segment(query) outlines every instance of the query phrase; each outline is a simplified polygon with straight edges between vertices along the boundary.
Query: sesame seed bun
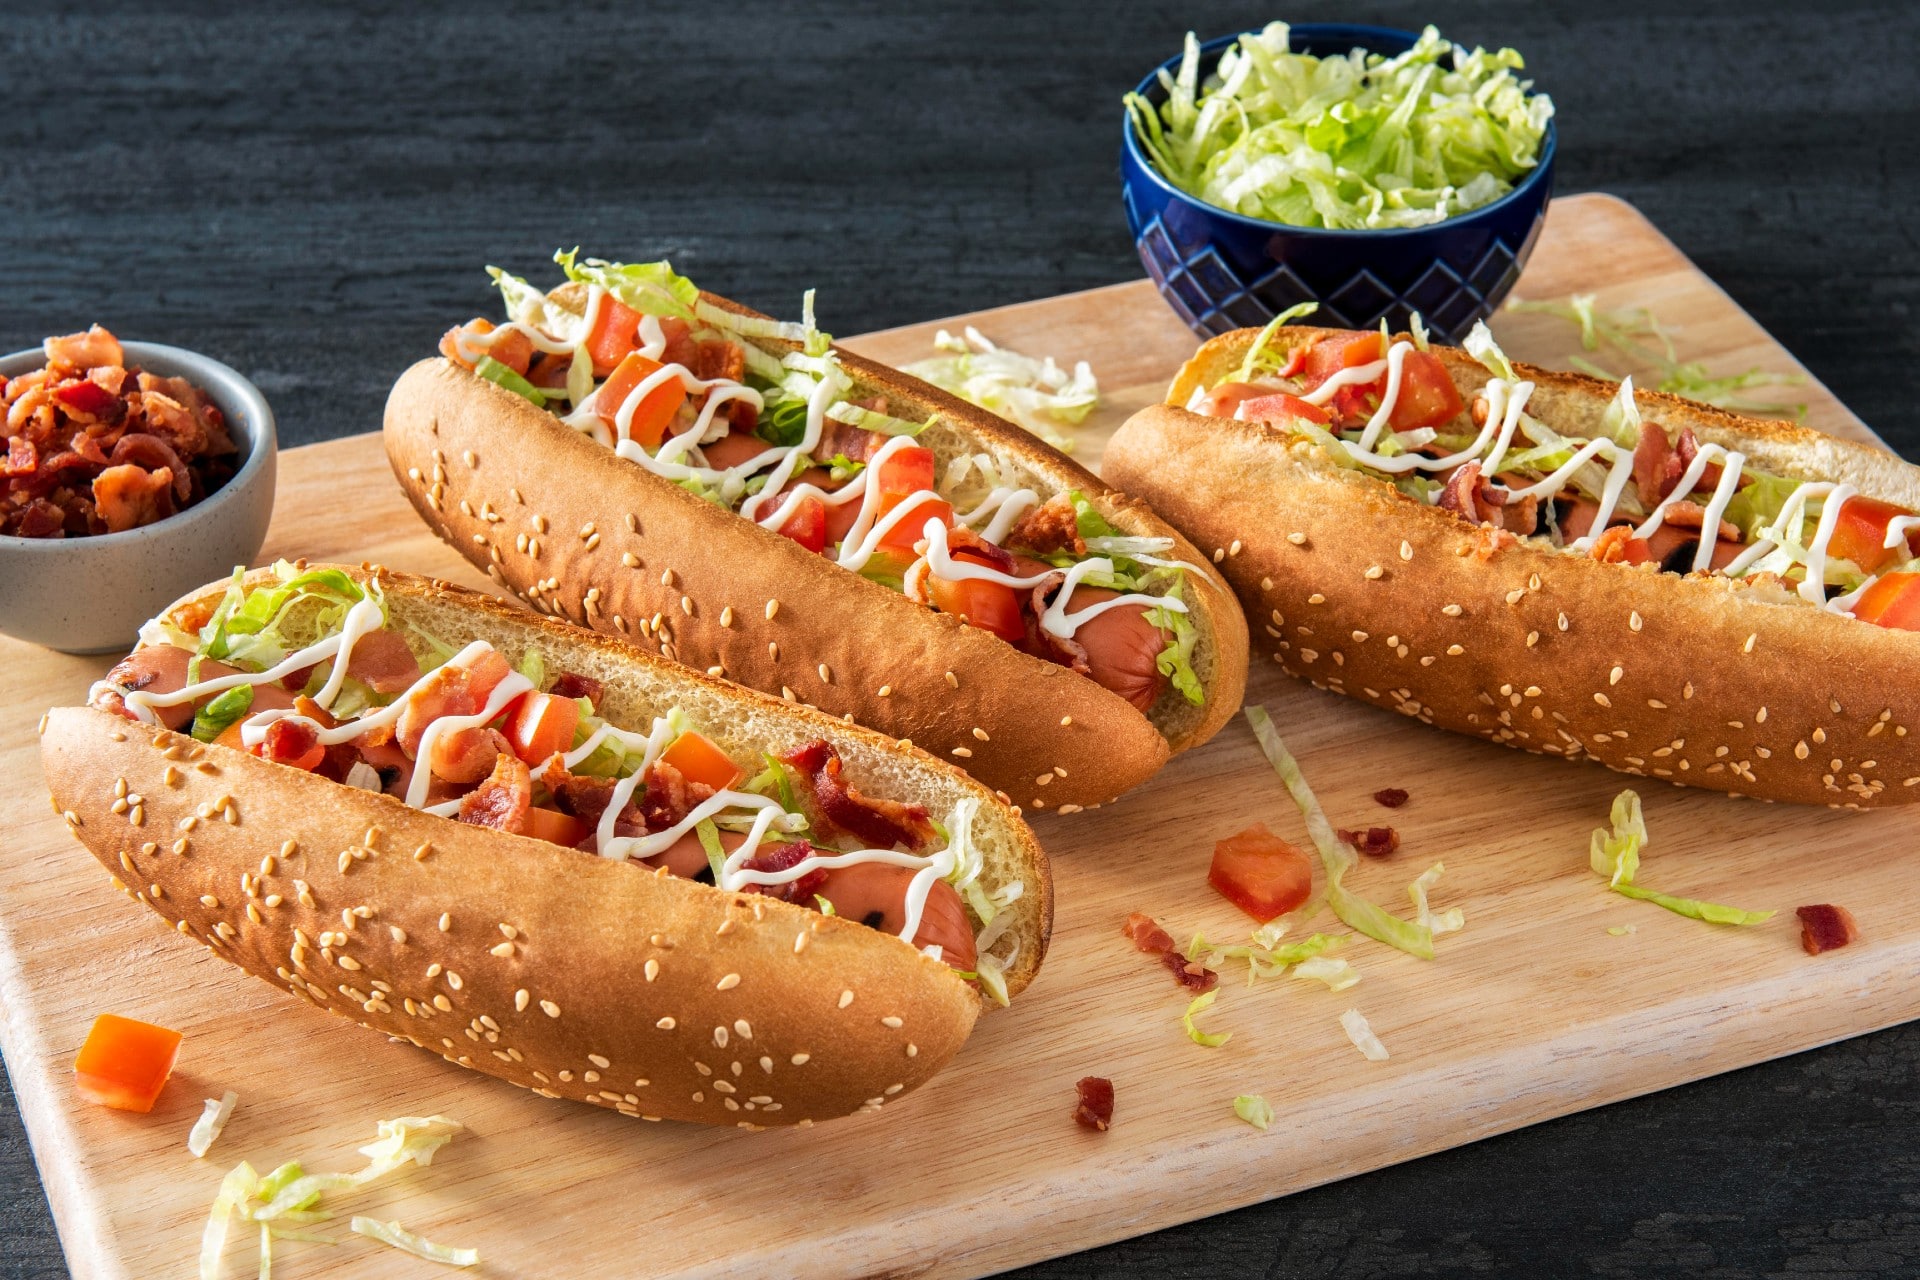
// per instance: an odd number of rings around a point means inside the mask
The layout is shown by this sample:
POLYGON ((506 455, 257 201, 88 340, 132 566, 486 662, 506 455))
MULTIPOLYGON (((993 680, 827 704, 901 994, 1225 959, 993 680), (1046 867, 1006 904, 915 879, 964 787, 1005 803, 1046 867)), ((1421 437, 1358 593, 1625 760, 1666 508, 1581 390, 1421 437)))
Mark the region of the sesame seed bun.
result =
MULTIPOLYGON (((1528 538, 1496 548, 1479 527, 1401 494, 1389 482, 1334 462, 1322 447, 1268 425, 1192 414, 1178 406, 1235 371, 1258 331, 1246 329, 1210 340, 1178 374, 1164 403, 1138 412, 1109 443, 1104 467, 1115 482, 1142 496, 1204 548, 1241 545, 1222 565, 1276 663, 1318 686, 1391 708, 1426 723, 1545 754, 1590 758, 1618 771, 1771 800, 1865 808, 1920 800, 1920 736, 1909 734, 1910 691, 1920 677, 1920 638, 1813 607, 1778 587, 1594 561, 1528 538)), ((1758 467, 1785 475, 1855 484, 1864 494, 1920 511, 1920 470, 1882 452, 1786 423, 1752 420, 1664 393, 1636 392, 1645 419, 1745 453, 1758 467)), ((1596 379, 1516 364, 1518 375, 1537 384, 1528 411, 1567 435, 1594 436, 1617 387, 1596 379)), ((1462 351, 1434 347, 1469 405, 1490 375, 1462 351)), ((1275 340, 1285 349, 1336 331, 1289 327, 1275 340)))
MULTIPOLYGON (((217 955, 323 1008, 514 1084, 643 1117, 765 1126, 822 1120, 876 1108, 930 1078, 964 1043, 984 1000, 951 969, 890 934, 762 896, 733 893, 547 843, 427 815, 396 800, 90 708, 59 708, 45 720, 41 753, 53 799, 75 835, 137 899, 217 955)), ((1030 982, 1045 952, 1052 918, 1047 859, 1022 821, 976 782, 925 753, 811 711, 691 672, 634 648, 441 583, 382 572, 391 615, 457 647, 484 638, 511 655, 537 649, 549 665, 604 681, 603 715, 619 725, 642 725, 676 705, 738 761, 824 737, 840 750, 849 780, 875 795, 918 802, 942 819, 963 796, 981 801, 973 829, 992 885, 1021 879, 1025 895, 1012 905, 1021 955, 1007 977, 1011 993, 1030 982)))
MULTIPOLYGON (((643 643, 680 662, 865 724, 958 764, 1020 806, 1070 811, 1104 802, 1153 776, 1172 754, 1210 739, 1241 704, 1247 660, 1246 625, 1229 591, 1214 575, 1189 573, 1188 603, 1199 638, 1191 661, 1208 697, 1197 707, 1168 686, 1146 715, 1090 678, 1016 649, 990 633, 931 610, 626 461, 526 401, 442 358, 413 365, 394 386, 385 413, 385 442, 395 474, 421 517, 450 545, 537 610, 643 643)), ((895 416, 938 419, 917 438, 934 451, 941 470, 962 453, 991 453, 1043 497, 1078 489, 1124 534, 1174 538, 1168 558, 1206 563, 1174 529, 1045 443, 962 400, 877 363, 838 352, 859 396, 885 395, 895 416)), ((778 355, 795 346, 769 340, 757 344, 778 355)), ((745 315, 747 309, 708 294, 707 301, 745 315)))

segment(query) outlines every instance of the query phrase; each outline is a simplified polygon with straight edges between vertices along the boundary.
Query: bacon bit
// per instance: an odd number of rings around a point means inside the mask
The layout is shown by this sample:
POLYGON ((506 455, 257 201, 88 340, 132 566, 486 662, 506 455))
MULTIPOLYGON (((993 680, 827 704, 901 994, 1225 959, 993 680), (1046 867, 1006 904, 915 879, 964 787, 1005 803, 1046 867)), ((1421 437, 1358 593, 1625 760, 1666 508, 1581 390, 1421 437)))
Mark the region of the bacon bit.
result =
POLYGON ((1374 793, 1373 798, 1379 805, 1392 809, 1396 809, 1406 804, 1410 798, 1407 790, 1396 788, 1387 788, 1374 793))
POLYGON ((1606 529, 1593 543, 1589 552, 1590 558, 1605 563, 1622 563, 1633 565, 1648 563, 1653 559, 1647 540, 1633 538, 1631 526, 1625 525, 1614 525, 1606 529))
POLYGON ((123 350, 114 335, 96 323, 84 333, 48 338, 43 342, 43 349, 50 366, 82 371, 100 367, 122 366, 124 362, 123 350))
POLYGON ((1493 487, 1482 473, 1478 461, 1470 461, 1456 468, 1449 476, 1435 505, 1478 523, 1524 535, 1534 532, 1538 518, 1538 499, 1530 496, 1516 505, 1509 505, 1506 490, 1493 487))
POLYGON ((737 344, 724 340, 697 341, 692 371, 697 378, 708 381, 722 379, 734 382, 743 382, 746 370, 744 350, 737 344))
MULTIPOLYGON (((1667 488, 1669 492, 1677 483, 1684 471, 1692 465, 1699 451, 1698 441, 1690 428, 1683 428, 1676 444, 1676 465, 1672 466, 1672 476, 1667 488)), ((1713 491, 1719 485, 1724 469, 1718 464, 1707 464, 1694 487, 1695 491, 1713 491)))
MULTIPOLYGON (((1705 508, 1693 502, 1681 500, 1669 503, 1664 509, 1663 524, 1669 527, 1699 530, 1704 526, 1705 508)), ((1721 541, 1726 541, 1738 544, 1741 540, 1741 532, 1737 526, 1723 518, 1719 523, 1716 538, 1721 541)))
POLYGON ((1122 929, 1123 934, 1132 940, 1139 951, 1159 957, 1182 986, 1197 993, 1210 991, 1218 984, 1219 974, 1196 961, 1189 961, 1178 949, 1174 939, 1149 916, 1138 912, 1130 914, 1122 929))
POLYGON ((1031 510, 1016 524, 1006 545, 1028 549, 1041 556, 1069 550, 1074 556, 1085 556, 1087 547, 1078 530, 1077 518, 1071 498, 1066 493, 1059 493, 1048 499, 1046 503, 1031 510))
POLYGON ((8 439, 8 455, 3 474, 8 477, 33 475, 39 464, 39 452, 37 446, 25 436, 15 436, 8 439))
POLYGON ((949 545, 954 558, 971 560, 1006 573, 1016 573, 1016 563, 1012 554, 963 525, 955 525, 948 533, 949 545))
POLYGON ((1798 907, 1795 912, 1802 924, 1802 946, 1810 956, 1848 945, 1858 937, 1858 930, 1855 920, 1846 908, 1829 904, 1819 904, 1798 907))
POLYGON ((132 463, 106 468, 94 478, 91 488, 95 510, 107 533, 117 533, 154 523, 174 513, 172 494, 174 479, 171 469, 148 472, 132 463))
POLYGON ((823 740, 815 740, 781 759, 798 770, 811 789, 813 802, 825 824, 868 842, 871 847, 887 849, 900 844, 913 851, 925 847, 934 834, 927 810, 923 806, 865 796, 841 780, 842 764, 836 749, 823 740))
MULTIPOLYGON (((741 892, 766 895, 787 902, 819 910, 817 898, 828 882, 829 874, 825 869, 816 867, 792 881, 778 884, 748 884, 742 887, 741 892)), ((780 872, 794 867, 815 851, 807 841, 800 840, 787 844, 762 846, 762 850, 742 864, 742 869, 760 872, 780 872)))
MULTIPOLYGON (((831 418, 824 420, 821 440, 814 455, 821 460, 823 465, 838 456, 844 456, 851 462, 866 462, 884 445, 886 438, 879 434, 831 418)), ((863 401, 855 402, 858 407, 885 414, 888 408, 888 401, 882 397, 873 397, 863 401)))
POLYGON ((599 680, 569 672, 561 672, 548 692, 553 696, 577 699, 584 698, 598 707, 604 695, 604 684, 599 680))
POLYGON ((503 752, 497 757, 491 774, 472 791, 462 798, 457 820, 464 823, 515 833, 524 831, 531 802, 532 782, 528 766, 511 753, 503 752))
POLYGON ((1114 1100, 1114 1088, 1110 1079, 1099 1077, 1084 1077, 1076 1083, 1078 1101, 1073 1115, 1076 1122, 1082 1127, 1101 1132, 1107 1131, 1112 1123, 1114 1100))
POLYGON ((1352 846, 1359 852, 1367 856, 1381 858, 1389 856, 1399 848, 1400 840, 1397 830, 1391 827, 1370 827, 1360 831, 1341 829, 1336 833, 1341 841, 1352 846))
POLYGON ((1479 526, 1477 542, 1472 551, 1473 558, 1480 563, 1487 563, 1501 550, 1518 542, 1517 536, 1503 529, 1487 524, 1479 526))
MULTIPOLYGON (((597 828, 617 784, 611 779, 569 773, 557 757, 548 763, 543 781, 553 795, 555 807, 597 828)), ((616 837, 637 837, 647 833, 646 821, 630 799, 616 817, 613 831, 616 837)))
POLYGON ((1643 423, 1633 456, 1633 481, 1643 504, 1650 509, 1659 503, 1678 475, 1676 470, 1669 476, 1670 463, 1678 462, 1664 427, 1649 421, 1643 423))
POLYGON ((697 805, 713 796, 715 790, 706 784, 688 780, 678 768, 661 760, 651 765, 644 779, 644 794, 640 807, 647 829, 654 832, 666 830, 680 823, 697 805))

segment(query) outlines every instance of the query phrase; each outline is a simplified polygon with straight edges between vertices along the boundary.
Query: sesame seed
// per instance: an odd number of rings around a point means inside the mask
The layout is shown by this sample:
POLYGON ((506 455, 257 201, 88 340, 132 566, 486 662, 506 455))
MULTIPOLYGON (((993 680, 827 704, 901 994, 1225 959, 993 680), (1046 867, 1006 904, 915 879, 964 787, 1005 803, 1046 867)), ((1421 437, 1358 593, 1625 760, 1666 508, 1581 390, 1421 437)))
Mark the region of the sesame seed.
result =
POLYGON ((1604 693, 1596 692, 1593 696, 1593 700, 1598 704, 1604 707, 1611 707, 1610 699, 1604 693))
POLYGON ((903 1025, 903 1021, 899 1016, 888 1015, 880 1019, 881 1024, 891 1029, 900 1029, 903 1025))
POLYGON ((769 641, 768 648, 770 659, 776 662, 779 660, 779 647, 777 642, 769 641))
POLYGON ((1369 633, 1362 630, 1354 630, 1351 634, 1354 641, 1359 643, 1363 643, 1369 639, 1369 633))
POLYGON ((1459 617, 1463 612, 1462 606, 1456 603, 1450 603, 1442 607, 1441 612, 1445 615, 1451 617, 1459 617))
POLYGON ((1225 558, 1225 548, 1216 548, 1211 556, 1214 563, 1219 563, 1225 558))
POLYGON ((793 950, 796 955, 804 952, 809 943, 810 933, 804 931, 796 935, 793 946, 793 950))
POLYGON ((1072 725, 1073 721, 1071 715, 1067 715, 1062 717, 1059 723, 1063 727, 1068 727, 1072 725))
POLYGON ((1409 541, 1403 540, 1400 549, 1400 555, 1403 561, 1410 561, 1413 557, 1413 549, 1409 541))
POLYGON ((360 962, 351 956, 342 954, 335 959, 339 967, 352 971, 357 971, 363 967, 360 962))
POLYGON ((490 949, 490 954, 502 958, 510 958, 514 953, 514 945, 510 942, 503 941, 490 949))
POLYGON ((716 989, 722 991, 730 990, 739 985, 741 980, 739 973, 730 973, 723 976, 716 984, 716 989))
POLYGON ((982 728, 977 726, 972 729, 972 733, 975 738, 983 742, 990 741, 990 735, 982 728))
POLYGON ((1303 532, 1295 531, 1287 535, 1287 540, 1291 545, 1300 546, 1305 544, 1307 540, 1307 535, 1303 532))
POLYGON ((539 1003, 541 1009, 548 1017, 556 1019, 560 1017, 560 1007, 550 999, 543 999, 539 1003))
POLYGON ((1236 556, 1240 554, 1243 548, 1242 540, 1234 539, 1228 547, 1228 554, 1231 556, 1236 556))
POLYGON ((1376 580, 1382 577, 1384 573, 1383 568, 1378 565, 1372 565, 1364 572, 1363 577, 1368 580, 1376 580))
POLYGON ((621 558, 621 563, 628 568, 640 568, 641 562, 637 556, 631 552, 623 552, 621 558))
POLYGON ((837 1003, 837 1008, 844 1009, 850 1005, 855 998, 852 989, 843 989, 837 1003))
POLYGON ((645 962, 644 969, 645 980, 650 983, 656 980, 660 969, 657 959, 650 958, 645 962))
POLYGON ((1459 656, 1464 653, 1463 647, 1457 643, 1449 646, 1445 652, 1449 656, 1459 656))
POLYGON ((690 617, 694 615, 695 608, 690 596, 682 595, 680 602, 683 613, 690 617))
POLYGON ((909 1042, 906 1048, 906 1056, 910 1058, 917 1057, 918 1051, 917 1044, 909 1042))
POLYGON ((1517 588, 1506 593, 1505 600, 1508 605, 1515 605, 1524 597, 1525 593, 1524 589, 1517 588))
POLYGON ((463 985, 463 981, 458 973, 448 970, 445 974, 448 986, 455 991, 461 990, 463 985))
POLYGON ((1794 749, 1794 754, 1797 759, 1803 760, 1807 759, 1810 754, 1809 746, 1805 740, 1801 740, 1796 745, 1794 749))
MULTIPOLYGON (((752 1040, 752 1035, 751 1025, 745 1018, 735 1020, 734 1031, 744 1040, 752 1040)), ((734 1074, 739 1075, 741 1070, 740 1064, 736 1062, 733 1066, 734 1074)))
POLYGON ((1609 685, 1617 685, 1623 676, 1623 668, 1616 664, 1611 670, 1609 676, 1609 685))
POLYGON ((716 1026, 713 1030, 712 1040, 716 1047, 725 1048, 729 1041, 730 1033, 726 1026, 716 1026))

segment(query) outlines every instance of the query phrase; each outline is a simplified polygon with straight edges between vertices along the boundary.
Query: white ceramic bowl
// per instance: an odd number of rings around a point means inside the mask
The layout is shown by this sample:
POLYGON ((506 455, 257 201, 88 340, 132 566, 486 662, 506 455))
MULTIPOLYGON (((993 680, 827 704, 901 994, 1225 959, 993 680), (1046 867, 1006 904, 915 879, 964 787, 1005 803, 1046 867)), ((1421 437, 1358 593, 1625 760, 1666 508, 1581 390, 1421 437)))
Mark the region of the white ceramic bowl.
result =
MULTIPOLYGON (((263 543, 273 507, 277 447, 274 414, 260 390, 227 365, 185 349, 144 342, 122 342, 127 365, 158 375, 184 377, 204 391, 220 409, 243 458, 234 476, 198 504, 154 524, 119 533, 51 539, 0 536, 0 633, 73 654, 130 649, 142 624, 188 590, 230 574, 234 566, 249 564, 263 543)), ((0 378, 9 378, 42 366, 45 352, 37 348, 0 357, 0 378)))

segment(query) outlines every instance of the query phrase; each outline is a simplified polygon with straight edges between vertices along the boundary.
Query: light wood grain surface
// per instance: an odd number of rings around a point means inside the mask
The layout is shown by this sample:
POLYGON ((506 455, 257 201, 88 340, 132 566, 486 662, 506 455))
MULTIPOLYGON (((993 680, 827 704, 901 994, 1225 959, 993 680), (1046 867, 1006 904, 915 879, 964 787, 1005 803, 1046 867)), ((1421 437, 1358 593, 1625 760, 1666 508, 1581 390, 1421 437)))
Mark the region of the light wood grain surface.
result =
MULTIPOLYGON (((1465 907, 1469 925, 1424 963, 1358 938, 1348 951, 1364 981, 1340 995, 1291 979, 1247 989, 1230 976, 1207 1023, 1236 1034, 1222 1050, 1197 1048, 1179 1030, 1184 993, 1118 936, 1128 911, 1148 910, 1178 935, 1239 936, 1249 923, 1203 883, 1213 841, 1258 820, 1300 839, 1299 821, 1240 723, 1107 809, 1034 823, 1055 859, 1059 915, 1049 965, 1017 1007, 988 1017, 946 1074, 882 1114, 800 1131, 751 1134, 636 1122, 523 1094, 347 1025, 249 979, 122 900, 46 807, 32 726, 45 705, 78 701, 106 664, 0 641, 8 681, 0 746, 8 827, 0 840, 0 1035, 74 1274, 87 1278, 191 1274, 204 1214, 223 1170, 242 1157, 263 1168, 296 1156, 315 1169, 352 1169, 378 1117, 444 1112, 470 1126, 433 1164, 336 1202, 482 1252, 482 1275, 973 1275, 1080 1249, 1920 1015, 1920 911, 1907 817, 1795 809, 1643 785, 1652 837, 1640 879, 1658 888, 1784 913, 1756 930, 1717 930, 1608 893, 1586 868, 1585 845, 1622 778, 1435 732, 1255 668, 1248 697, 1269 705, 1338 825, 1395 824, 1405 843, 1395 859, 1358 868, 1352 887, 1389 903, 1433 860, 1448 863, 1436 905, 1465 907), (94 1014, 111 1009, 185 1031, 179 1071, 151 1116, 111 1113, 74 1100, 68 1065, 94 1014), (1812 960, 1801 952, 1790 908, 1816 900, 1848 904, 1863 928, 1858 945, 1812 960), (1118 1094, 1115 1128, 1097 1136, 1071 1124, 1074 1079, 1108 1075, 1118 1094), (205 1162, 183 1147, 201 1098, 238 1091, 236 1117, 205 1162), (1336 1020, 1349 1007, 1362 1009, 1394 1056, 1371 1064, 1348 1044, 1336 1020), (1233 1117, 1233 1096, 1264 1093, 1280 1118, 1262 1134, 1233 1117), (1413 801, 1391 815, 1368 798, 1383 785, 1407 788, 1413 801)), ((1630 207, 1602 196, 1558 201, 1519 292, 1534 299, 1597 290, 1602 306, 1649 305, 1714 372, 1799 366, 1630 207)), ((391 482, 375 436, 289 452, 267 555, 369 560, 485 585, 419 526, 391 482)), ((1157 396, 1194 343, 1144 281, 962 317, 1008 346, 1093 363, 1107 398, 1077 450, 1091 462, 1114 425, 1157 396)), ((275 1276, 414 1276, 426 1265, 345 1234, 342 1246, 282 1245, 275 1276)), ((1559 365, 1576 346, 1564 322, 1528 314, 1495 325, 1514 356, 1559 365)), ((899 362, 928 354, 932 323, 854 340, 863 353, 899 362)), ((1864 425, 1812 384, 1781 396, 1810 401, 1813 426, 1870 439, 1864 425)), ((232 1271, 251 1274, 246 1248, 236 1242, 232 1271)))

